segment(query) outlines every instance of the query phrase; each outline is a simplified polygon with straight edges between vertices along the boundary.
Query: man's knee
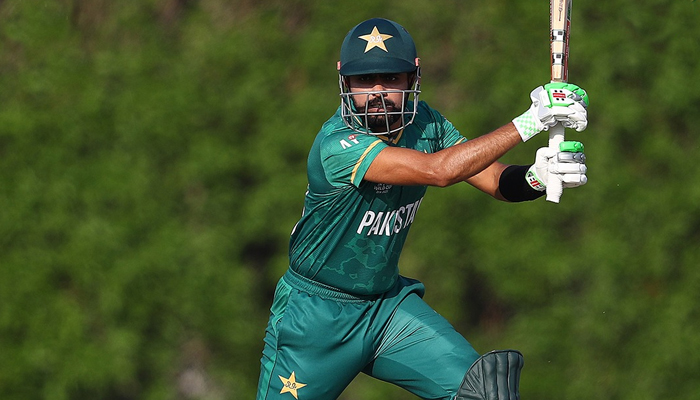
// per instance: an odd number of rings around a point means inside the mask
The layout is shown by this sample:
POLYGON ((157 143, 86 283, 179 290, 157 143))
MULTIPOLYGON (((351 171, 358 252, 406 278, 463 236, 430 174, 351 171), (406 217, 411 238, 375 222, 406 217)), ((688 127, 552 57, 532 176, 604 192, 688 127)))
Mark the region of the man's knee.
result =
POLYGON ((524 362, 522 354, 515 350, 496 350, 488 353, 478 358, 466 373, 455 400, 520 400, 519 385, 520 375, 524 362))

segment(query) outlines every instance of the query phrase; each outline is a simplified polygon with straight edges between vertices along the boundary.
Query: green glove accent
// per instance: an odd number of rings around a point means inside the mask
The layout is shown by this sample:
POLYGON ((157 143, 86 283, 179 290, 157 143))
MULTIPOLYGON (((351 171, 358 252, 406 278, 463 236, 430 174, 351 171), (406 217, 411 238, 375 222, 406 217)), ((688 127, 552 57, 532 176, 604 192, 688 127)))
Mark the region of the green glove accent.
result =
POLYGON ((559 82, 552 82, 544 85, 545 90, 547 90, 550 97, 550 102, 554 103, 551 97, 551 93, 550 89, 561 89, 570 91, 579 96, 580 96, 586 105, 587 107, 589 104, 589 98, 587 92, 583 89, 576 85, 571 83, 559 82))
POLYGON ((576 141, 565 141, 560 143, 559 148, 561 152, 582 153, 584 152, 584 147, 583 143, 576 141))
POLYGON ((513 123, 520 134, 523 141, 524 142, 528 140, 533 137, 543 129, 543 124, 542 126, 541 121, 538 127, 538 123, 532 115, 529 109, 521 115, 512 120, 513 123))

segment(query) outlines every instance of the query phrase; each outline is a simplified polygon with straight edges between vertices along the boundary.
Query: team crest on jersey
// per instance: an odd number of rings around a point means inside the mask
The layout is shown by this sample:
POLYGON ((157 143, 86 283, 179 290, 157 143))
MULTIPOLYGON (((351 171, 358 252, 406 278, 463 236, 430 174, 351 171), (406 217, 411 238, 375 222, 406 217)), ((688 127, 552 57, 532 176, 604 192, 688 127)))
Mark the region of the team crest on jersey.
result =
POLYGON ((387 184, 377 183, 379 184, 375 184, 374 189, 377 194, 384 194, 389 192, 393 185, 387 184))

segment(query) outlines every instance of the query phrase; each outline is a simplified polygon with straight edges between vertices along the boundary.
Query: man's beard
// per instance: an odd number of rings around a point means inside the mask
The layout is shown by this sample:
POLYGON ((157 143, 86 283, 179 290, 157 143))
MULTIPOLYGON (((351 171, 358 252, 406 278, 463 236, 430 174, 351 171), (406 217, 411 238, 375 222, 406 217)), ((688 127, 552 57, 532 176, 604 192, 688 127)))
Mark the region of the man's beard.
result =
POLYGON ((393 101, 385 98, 383 102, 381 99, 374 99, 367 104, 364 108, 360 110, 360 115, 362 115, 369 109, 383 109, 383 111, 370 112, 366 117, 367 128, 368 128, 374 132, 384 132, 401 118, 400 110, 393 101))

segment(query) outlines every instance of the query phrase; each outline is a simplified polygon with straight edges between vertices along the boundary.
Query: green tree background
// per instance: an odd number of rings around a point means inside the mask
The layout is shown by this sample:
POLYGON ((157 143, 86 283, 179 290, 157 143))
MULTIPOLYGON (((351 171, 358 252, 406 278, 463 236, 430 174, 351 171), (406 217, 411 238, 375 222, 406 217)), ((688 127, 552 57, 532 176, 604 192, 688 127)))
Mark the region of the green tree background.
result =
MULTIPOLYGON (((275 282, 286 268, 288 235, 300 214, 305 185, 305 158, 314 135, 338 105, 336 63, 343 36, 354 24, 376 15, 396 20, 413 33, 423 62, 423 98, 472 138, 506 123, 529 106, 528 91, 549 79, 548 2, 492 0, 377 1, 245 0, 1 0, 0 9, 0 397, 7 400, 52 399, 249 399, 255 396, 263 332, 275 282)), ((700 200, 697 114, 700 109, 700 6, 694 0, 576 0, 573 13, 570 78, 591 93, 590 122, 587 132, 567 136, 585 142, 589 169, 589 185, 565 192, 561 203, 500 204, 466 185, 429 190, 402 258, 402 272, 427 283, 426 299, 481 351, 514 347, 526 354, 521 389, 523 399, 684 399, 700 390, 700 200)), ((361 375, 342 395, 345 400, 406 399, 412 395, 361 375)), ((527 164, 547 139, 540 136, 508 153, 505 162, 527 164)))

